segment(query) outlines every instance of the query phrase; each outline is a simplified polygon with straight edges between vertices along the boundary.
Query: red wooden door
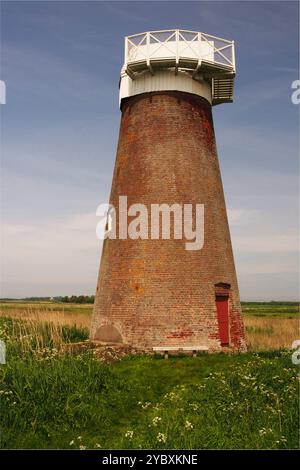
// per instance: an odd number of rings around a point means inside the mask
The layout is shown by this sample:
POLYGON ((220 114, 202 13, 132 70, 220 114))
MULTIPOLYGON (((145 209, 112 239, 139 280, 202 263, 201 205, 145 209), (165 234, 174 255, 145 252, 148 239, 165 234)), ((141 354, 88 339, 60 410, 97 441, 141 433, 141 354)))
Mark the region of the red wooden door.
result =
POLYGON ((220 335, 221 345, 228 345, 229 343, 229 328, 228 307, 228 297, 222 296, 216 296, 217 315, 218 317, 219 331, 220 335))

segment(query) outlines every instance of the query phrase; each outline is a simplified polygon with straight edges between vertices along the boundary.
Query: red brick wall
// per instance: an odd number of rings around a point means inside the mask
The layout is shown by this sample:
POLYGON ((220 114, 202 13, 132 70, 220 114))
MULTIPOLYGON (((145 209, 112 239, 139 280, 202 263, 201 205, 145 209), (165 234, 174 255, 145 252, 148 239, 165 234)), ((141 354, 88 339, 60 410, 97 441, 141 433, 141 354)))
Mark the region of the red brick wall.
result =
POLYGON ((128 206, 134 203, 144 203, 150 209, 150 203, 205 204, 205 235, 203 248, 198 251, 186 251, 185 240, 105 240, 99 274, 91 332, 91 338, 101 338, 101 325, 112 325, 114 332, 119 332, 124 342, 136 347, 149 348, 162 345, 194 345, 207 344, 211 350, 221 349, 220 345, 215 300, 215 284, 220 283, 230 284, 229 295, 230 344, 233 349, 245 350, 244 332, 233 256, 221 178, 215 142, 211 106, 204 98, 187 93, 166 91, 142 94, 128 99, 123 105, 118 147, 111 192, 110 202, 117 208, 119 195, 128 195, 128 206))

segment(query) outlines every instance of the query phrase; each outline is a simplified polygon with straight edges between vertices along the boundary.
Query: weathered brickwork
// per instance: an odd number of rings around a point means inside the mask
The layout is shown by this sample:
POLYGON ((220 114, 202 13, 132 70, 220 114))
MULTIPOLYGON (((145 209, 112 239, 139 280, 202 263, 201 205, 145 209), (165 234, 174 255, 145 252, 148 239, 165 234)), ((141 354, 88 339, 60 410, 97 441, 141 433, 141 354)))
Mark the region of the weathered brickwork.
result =
POLYGON ((229 312, 230 348, 245 351, 244 332, 234 263, 220 171, 215 142, 211 106, 205 99, 195 95, 179 92, 155 92, 136 96, 123 103, 120 133, 110 199, 110 203, 117 207, 119 195, 128 195, 128 204, 141 203, 146 204, 150 215, 150 204, 205 204, 205 232, 203 249, 196 251, 185 250, 185 240, 118 240, 105 240, 100 267, 91 331, 91 337, 106 340, 119 339, 135 347, 150 348, 163 345, 185 346, 206 344, 212 350, 221 350, 216 304, 216 284, 223 283, 229 285, 229 312))

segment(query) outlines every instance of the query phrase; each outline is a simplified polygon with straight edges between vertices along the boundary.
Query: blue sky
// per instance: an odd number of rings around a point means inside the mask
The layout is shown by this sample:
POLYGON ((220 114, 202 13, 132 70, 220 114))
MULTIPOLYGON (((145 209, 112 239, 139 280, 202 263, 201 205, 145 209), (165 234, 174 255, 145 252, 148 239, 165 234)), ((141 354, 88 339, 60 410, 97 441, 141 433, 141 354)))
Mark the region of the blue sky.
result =
POLYGON ((41 295, 93 294, 95 289, 101 246, 95 234, 97 204, 108 201, 119 128, 118 89, 119 73, 123 60, 123 36, 150 30, 179 28, 205 32, 236 41, 237 74, 234 103, 216 106, 213 111, 221 167, 241 296, 245 300, 292 300, 298 297, 298 107, 291 102, 291 83, 298 78, 298 56, 299 8, 297 2, 198 1, 194 2, 79 2, 65 1, 15 2, 1 2, 1 66, 0 79, 5 80, 7 89, 7 104, 1 106, 1 251, 2 297, 17 297, 41 295))

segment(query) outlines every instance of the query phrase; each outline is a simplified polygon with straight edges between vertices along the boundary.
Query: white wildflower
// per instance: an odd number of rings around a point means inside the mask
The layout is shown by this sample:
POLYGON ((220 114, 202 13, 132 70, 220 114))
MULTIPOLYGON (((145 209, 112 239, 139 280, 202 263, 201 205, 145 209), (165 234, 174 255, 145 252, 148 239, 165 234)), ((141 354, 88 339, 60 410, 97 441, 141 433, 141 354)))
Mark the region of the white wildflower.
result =
POLYGON ((189 430, 192 430, 194 426, 193 425, 190 421, 186 420, 185 424, 185 428, 189 430))
POLYGON ((155 417, 154 417, 152 421, 153 425, 153 426, 157 426, 160 422, 161 421, 161 417, 157 416, 155 417))
POLYGON ((160 433, 157 434, 157 439, 159 442, 166 443, 167 438, 166 434, 160 433))
POLYGON ((140 406, 142 406, 142 409, 147 409, 150 405, 151 407, 151 402, 146 402, 140 406))

